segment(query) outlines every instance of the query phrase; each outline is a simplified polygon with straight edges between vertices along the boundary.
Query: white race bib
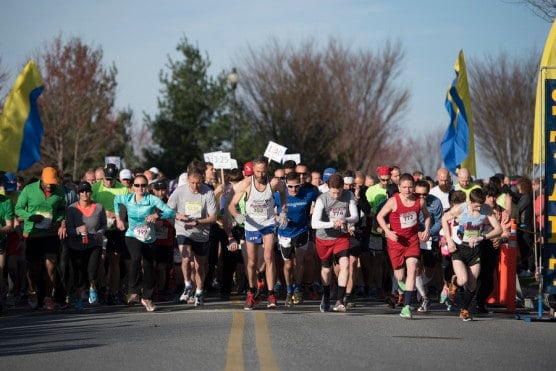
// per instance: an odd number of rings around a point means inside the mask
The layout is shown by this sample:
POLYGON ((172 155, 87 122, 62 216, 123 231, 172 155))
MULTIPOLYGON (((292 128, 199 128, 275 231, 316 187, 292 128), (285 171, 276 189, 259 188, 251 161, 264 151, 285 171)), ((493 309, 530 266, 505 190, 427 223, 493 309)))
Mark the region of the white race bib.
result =
POLYGON ((143 242, 147 241, 151 239, 151 228, 147 225, 140 225, 142 226, 138 226, 134 227, 133 232, 134 236, 140 241, 143 242))
POLYGON ((403 229, 410 228, 416 225, 418 221, 417 218, 417 213, 413 211, 408 212, 400 214, 400 220, 401 228, 403 229))

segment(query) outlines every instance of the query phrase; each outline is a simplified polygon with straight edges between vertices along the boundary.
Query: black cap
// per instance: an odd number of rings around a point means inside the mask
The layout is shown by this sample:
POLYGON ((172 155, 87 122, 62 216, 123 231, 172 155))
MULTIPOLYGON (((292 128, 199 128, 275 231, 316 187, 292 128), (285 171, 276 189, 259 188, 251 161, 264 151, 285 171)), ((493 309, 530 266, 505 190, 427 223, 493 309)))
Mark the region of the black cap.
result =
POLYGON ((168 189, 169 185, 168 181, 165 179, 159 179, 153 182, 153 188, 158 190, 163 189, 168 189))
POLYGON ((84 191, 88 192, 92 192, 92 188, 90 184, 91 183, 85 182, 81 182, 78 186, 78 192, 82 192, 84 191))
POLYGON ((119 176, 118 175, 119 172, 115 164, 107 164, 104 169, 104 178, 107 179, 115 179, 119 176))

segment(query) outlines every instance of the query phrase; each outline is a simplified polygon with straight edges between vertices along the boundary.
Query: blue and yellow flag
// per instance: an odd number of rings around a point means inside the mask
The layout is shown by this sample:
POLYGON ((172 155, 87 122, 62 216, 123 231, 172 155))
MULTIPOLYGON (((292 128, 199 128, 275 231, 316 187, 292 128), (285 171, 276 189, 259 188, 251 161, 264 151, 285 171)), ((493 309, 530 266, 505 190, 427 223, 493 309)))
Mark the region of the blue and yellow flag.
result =
POLYGON ((43 135, 43 128, 38 109, 37 100, 43 90, 42 81, 38 68, 33 61, 29 61, 17 79, 5 102, 0 120, 0 170, 15 172, 27 169, 35 163, 40 160, 40 147, 43 135))
POLYGON ((448 90, 445 102, 446 108, 450 116, 450 123, 441 143, 441 151, 443 159, 445 165, 451 172, 455 174, 458 168, 467 168, 472 176, 476 176, 476 170, 473 123, 471 111, 471 103, 466 69, 464 59, 463 51, 461 49, 454 67, 456 76, 448 90))
POLYGON ((545 106, 543 103, 548 94, 545 90, 545 84, 546 80, 552 80, 556 79, 556 20, 554 20, 545 44, 541 60, 537 81, 537 88, 534 117, 534 125, 533 164, 539 165, 545 163, 545 106))

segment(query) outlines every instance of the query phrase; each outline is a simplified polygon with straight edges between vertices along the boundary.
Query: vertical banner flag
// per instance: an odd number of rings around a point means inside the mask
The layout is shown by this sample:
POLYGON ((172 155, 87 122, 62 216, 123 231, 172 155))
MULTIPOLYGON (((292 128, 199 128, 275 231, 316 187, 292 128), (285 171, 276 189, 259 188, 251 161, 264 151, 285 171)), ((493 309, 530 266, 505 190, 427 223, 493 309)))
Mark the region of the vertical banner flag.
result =
POLYGON ((542 233, 543 241, 541 253, 542 279, 544 293, 556 295, 556 19, 551 27, 542 56, 538 75, 534 122, 533 163, 540 166, 541 175, 545 175, 546 186, 541 188, 541 192, 546 192, 544 210, 544 229, 542 233))
POLYGON ((5 102, 0 120, 0 170, 15 172, 29 168, 41 158, 40 149, 43 133, 43 128, 38 109, 37 100, 43 90, 42 81, 38 68, 33 61, 29 61, 17 79, 5 102))
POLYGON ((543 149, 545 139, 544 136, 544 126, 545 108, 544 104, 545 95, 544 91, 546 79, 556 79, 556 19, 553 23, 548 36, 542 56, 537 81, 537 90, 534 117, 534 126, 533 159, 533 163, 539 165, 545 162, 545 152, 543 149))
POLYGON ((476 170, 473 123, 471 111, 471 105, 467 75, 464 59, 463 50, 460 50, 457 60, 454 67, 456 77, 448 90, 445 102, 446 108, 450 116, 450 123, 441 143, 441 151, 445 166, 453 173, 460 167, 467 168, 472 176, 476 176, 476 170))
POLYGON ((556 294, 556 79, 546 79, 544 88, 546 93, 544 103, 547 108, 544 122, 546 143, 545 144, 546 151, 545 174, 546 187, 545 208, 545 229, 543 233, 545 237, 542 251, 543 283, 544 292, 550 294, 556 294))

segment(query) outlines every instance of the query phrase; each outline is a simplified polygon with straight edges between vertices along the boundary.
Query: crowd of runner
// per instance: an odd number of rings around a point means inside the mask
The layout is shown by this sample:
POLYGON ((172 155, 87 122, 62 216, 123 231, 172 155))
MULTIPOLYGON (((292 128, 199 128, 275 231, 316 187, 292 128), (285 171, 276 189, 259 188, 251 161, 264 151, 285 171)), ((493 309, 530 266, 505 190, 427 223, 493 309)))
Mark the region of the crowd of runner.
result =
POLYGON ((312 170, 289 159, 271 173, 268 160, 261 156, 237 169, 217 171, 211 163, 193 161, 177 179, 169 180, 155 167, 148 169, 119 169, 113 164, 86 171, 78 182, 52 167, 43 168, 40 178, 26 181, 12 173, 0 173, 0 311, 23 305, 48 311, 71 307, 80 312, 86 305, 142 304, 147 312, 157 311, 157 302, 172 301, 202 307, 208 295, 228 301, 232 295, 245 299, 244 309, 298 306, 306 300, 320 301, 315 310, 344 312, 357 305, 358 298, 377 300, 400 310, 400 317, 411 319, 416 312, 427 312, 434 297, 449 310, 458 309, 461 320, 470 321, 476 312, 488 313, 487 300, 494 288, 493 277, 498 263, 500 246, 509 240, 512 221, 519 226, 517 237, 519 249, 518 271, 521 276, 536 275, 533 256, 535 229, 542 228, 542 180, 496 174, 484 181, 472 181, 468 169, 460 168, 454 183, 448 170, 441 167, 432 178, 419 171, 409 173, 391 165, 378 166, 373 174, 350 170, 312 170))

